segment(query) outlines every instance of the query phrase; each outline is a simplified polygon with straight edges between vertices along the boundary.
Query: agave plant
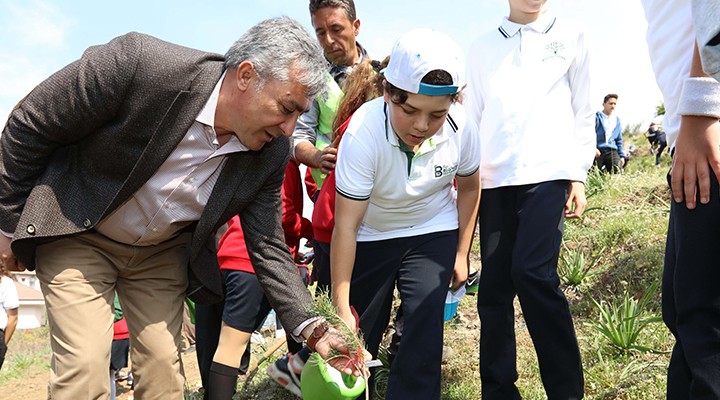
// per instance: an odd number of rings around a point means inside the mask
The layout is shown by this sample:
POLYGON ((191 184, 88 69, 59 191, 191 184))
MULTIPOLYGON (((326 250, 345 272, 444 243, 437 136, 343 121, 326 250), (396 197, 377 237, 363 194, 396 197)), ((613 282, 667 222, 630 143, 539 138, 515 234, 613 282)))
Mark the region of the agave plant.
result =
POLYGON ((595 299, 591 299, 599 311, 599 320, 590 324, 593 328, 601 333, 615 347, 624 352, 635 350, 642 352, 658 352, 650 347, 638 344, 638 340, 643 329, 652 323, 661 321, 661 317, 654 315, 646 310, 647 304, 657 290, 658 284, 653 284, 643 295, 639 300, 631 297, 626 289, 621 300, 608 303, 602 300, 598 303, 595 299))
POLYGON ((589 260, 585 257, 585 253, 581 247, 571 250, 563 242, 564 252, 560 258, 560 262, 558 265, 558 273, 563 283, 570 286, 575 286, 579 285, 587 278, 595 274, 592 270, 596 265, 605 248, 599 251, 596 256, 589 260))

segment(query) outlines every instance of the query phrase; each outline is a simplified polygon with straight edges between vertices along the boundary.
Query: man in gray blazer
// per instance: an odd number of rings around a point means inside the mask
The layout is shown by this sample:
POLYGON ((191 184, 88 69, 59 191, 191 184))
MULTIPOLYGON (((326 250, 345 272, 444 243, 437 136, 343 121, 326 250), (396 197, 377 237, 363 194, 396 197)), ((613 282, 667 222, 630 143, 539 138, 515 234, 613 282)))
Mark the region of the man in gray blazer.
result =
POLYGON ((117 289, 131 332, 133 369, 139 399, 182 399, 184 382, 178 353, 184 294, 201 303, 222 297, 222 281, 217 264, 213 232, 234 215, 240 214, 247 244, 257 275, 279 317, 297 340, 310 337, 321 355, 327 357, 331 347, 342 350, 343 341, 307 310, 311 300, 284 243, 280 214, 280 188, 289 154, 289 140, 298 116, 308 108, 314 96, 323 91, 327 64, 317 43, 299 23, 286 17, 263 21, 244 34, 224 56, 181 47, 138 33, 127 34, 102 45, 89 48, 79 60, 63 68, 36 87, 13 111, 0 137, 0 259, 9 269, 36 269, 48 309, 53 353, 51 389, 53 399, 94 399, 109 395, 107 375, 112 335, 113 293, 117 289))

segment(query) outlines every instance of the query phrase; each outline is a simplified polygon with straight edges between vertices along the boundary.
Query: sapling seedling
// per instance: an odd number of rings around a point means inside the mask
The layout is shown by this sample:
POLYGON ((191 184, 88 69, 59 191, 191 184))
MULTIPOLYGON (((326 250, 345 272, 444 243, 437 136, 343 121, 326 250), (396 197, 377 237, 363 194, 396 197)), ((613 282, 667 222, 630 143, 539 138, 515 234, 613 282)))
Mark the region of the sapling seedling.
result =
POLYGON ((346 368, 352 366, 355 370, 360 371, 361 376, 364 380, 365 390, 365 399, 369 400, 369 387, 368 381, 369 375, 368 366, 364 358, 365 345, 362 333, 359 328, 359 317, 353 307, 351 310, 355 318, 356 324, 353 328, 349 327, 338 314, 327 291, 322 291, 317 293, 311 307, 310 311, 319 317, 324 318, 328 325, 338 331, 346 346, 348 353, 342 353, 335 349, 331 349, 330 356, 326 361, 330 361, 339 358, 343 358, 347 360, 346 364, 341 368, 346 368))

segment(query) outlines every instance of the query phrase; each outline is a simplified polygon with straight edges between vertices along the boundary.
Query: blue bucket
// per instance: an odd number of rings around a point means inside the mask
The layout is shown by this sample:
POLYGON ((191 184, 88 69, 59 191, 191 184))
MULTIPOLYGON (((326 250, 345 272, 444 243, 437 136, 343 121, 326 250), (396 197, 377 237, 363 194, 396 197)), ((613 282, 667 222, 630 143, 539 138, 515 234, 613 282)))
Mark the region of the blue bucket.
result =
POLYGON ((465 295, 466 288, 464 284, 457 291, 449 290, 446 296, 444 310, 444 321, 449 321, 456 315, 460 299, 465 295))

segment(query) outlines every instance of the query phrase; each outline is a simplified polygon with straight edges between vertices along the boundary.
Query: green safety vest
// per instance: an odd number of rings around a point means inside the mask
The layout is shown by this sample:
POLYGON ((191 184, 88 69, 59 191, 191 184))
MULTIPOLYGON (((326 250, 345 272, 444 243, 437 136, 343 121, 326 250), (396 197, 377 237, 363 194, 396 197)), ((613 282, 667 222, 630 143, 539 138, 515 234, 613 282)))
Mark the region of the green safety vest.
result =
MULTIPOLYGON (((342 90, 329 73, 326 76, 328 91, 327 96, 324 100, 319 97, 315 98, 319 107, 319 112, 315 147, 321 151, 331 144, 333 121, 344 94, 342 90)), ((312 168, 311 173, 319 191, 326 176, 326 174, 321 173, 320 169, 312 168)))

